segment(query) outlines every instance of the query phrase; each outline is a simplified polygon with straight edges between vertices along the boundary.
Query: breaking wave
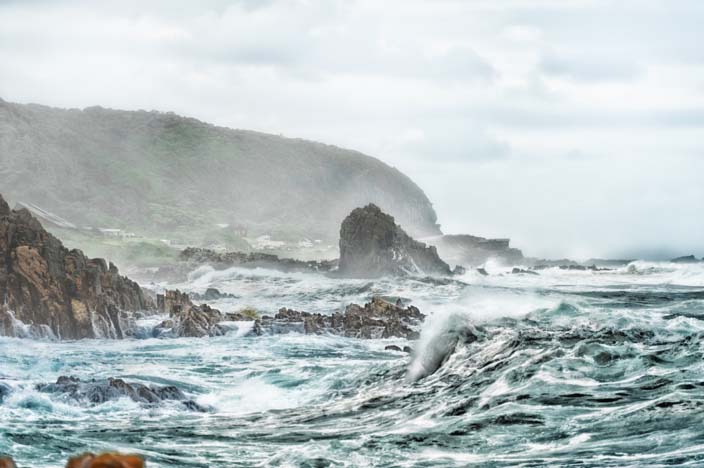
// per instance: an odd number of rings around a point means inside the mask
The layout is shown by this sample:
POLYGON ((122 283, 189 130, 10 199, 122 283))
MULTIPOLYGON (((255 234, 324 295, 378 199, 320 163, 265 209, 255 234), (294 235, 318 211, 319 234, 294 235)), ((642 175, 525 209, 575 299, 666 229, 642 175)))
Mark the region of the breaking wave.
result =
POLYGON ((251 337, 235 324, 227 336, 204 339, 155 339, 149 333, 161 317, 140 320, 140 339, 61 342, 0 337, 0 452, 10 453, 21 466, 54 467, 56 453, 109 449, 136 451, 147 456, 150 466, 220 467, 243 466, 583 466, 587 467, 694 466, 704 465, 704 380, 704 272, 702 266, 636 262, 612 271, 543 270, 539 275, 515 275, 498 267, 487 266, 488 277, 471 271, 454 281, 429 278, 369 281, 332 279, 303 273, 290 275, 264 270, 198 270, 179 288, 201 292, 211 286, 233 295, 214 304, 226 312, 253 305, 262 313, 275 312, 280 306, 327 313, 377 294, 410 300, 429 316, 416 343, 399 339, 369 340, 294 334, 251 337), (83 379, 117 377, 146 384, 174 385, 211 412, 198 413, 177 404, 144 405, 124 398, 89 406, 38 391, 37 384, 54 381, 59 375, 73 375, 83 379), (384 349, 390 344, 413 347, 411 355, 384 349))

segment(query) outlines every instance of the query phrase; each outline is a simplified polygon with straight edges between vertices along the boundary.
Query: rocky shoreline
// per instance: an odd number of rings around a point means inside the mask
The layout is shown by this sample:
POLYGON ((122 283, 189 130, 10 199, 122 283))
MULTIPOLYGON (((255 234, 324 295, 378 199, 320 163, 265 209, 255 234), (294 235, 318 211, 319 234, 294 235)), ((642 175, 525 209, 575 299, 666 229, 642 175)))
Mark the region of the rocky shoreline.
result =
POLYGON ((194 305, 187 293, 177 291, 167 291, 158 297, 159 309, 161 313, 166 313, 170 316, 154 328, 152 337, 200 337, 225 335, 229 330, 232 322, 249 323, 250 327, 247 334, 257 336, 287 333, 318 334, 326 334, 365 339, 398 338, 413 340, 418 338, 421 325, 425 317, 416 307, 392 303, 376 296, 363 306, 351 303, 344 310, 326 314, 302 312, 282 307, 274 316, 265 315, 260 317, 236 312, 224 313, 205 304, 194 305))
POLYGON ((125 338, 133 328, 133 312, 154 309, 154 304, 137 283, 119 274, 118 268, 102 259, 89 259, 79 250, 69 250, 62 245, 61 241, 46 231, 27 209, 12 210, 0 195, 0 297, 4 298, 0 310, 0 335, 11 336, 20 336, 24 333, 61 339, 100 338, 125 338), (17 324, 28 324, 28 331, 17 324))

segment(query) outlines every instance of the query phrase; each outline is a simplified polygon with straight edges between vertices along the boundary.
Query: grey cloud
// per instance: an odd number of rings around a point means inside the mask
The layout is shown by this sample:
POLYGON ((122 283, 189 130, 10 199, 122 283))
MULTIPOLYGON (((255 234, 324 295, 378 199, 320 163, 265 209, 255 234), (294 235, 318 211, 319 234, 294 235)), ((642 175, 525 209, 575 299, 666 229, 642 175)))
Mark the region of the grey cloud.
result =
POLYGON ((704 209, 700 128, 704 127, 704 48, 700 47, 704 2, 593 1, 431 2, 414 0, 298 1, 156 1, 93 2, 88 0, 0 2, 0 96, 8 100, 71 107, 100 105, 118 108, 171 110, 218 124, 314 139, 366 152, 393 164, 416 180, 436 204, 443 225, 457 232, 510 236, 529 253, 568 255, 575 242, 584 240, 595 256, 615 251, 617 245, 642 249, 658 244, 682 246, 700 244, 704 218, 687 215, 704 209), (531 34, 507 34, 521 28, 531 34))
POLYGON ((602 55, 596 57, 587 55, 573 54, 575 55, 566 54, 560 55, 552 53, 544 55, 539 64, 542 71, 549 75, 564 77, 580 81, 616 81, 631 80, 637 77, 641 72, 640 67, 626 57, 610 57, 602 55))

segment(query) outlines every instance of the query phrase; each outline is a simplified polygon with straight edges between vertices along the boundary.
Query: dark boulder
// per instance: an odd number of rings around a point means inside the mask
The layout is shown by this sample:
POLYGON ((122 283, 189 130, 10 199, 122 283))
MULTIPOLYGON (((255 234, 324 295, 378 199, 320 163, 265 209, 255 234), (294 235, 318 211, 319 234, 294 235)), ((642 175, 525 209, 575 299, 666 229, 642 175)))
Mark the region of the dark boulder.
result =
POLYGON ((118 378, 110 378, 102 380, 83 381, 77 377, 69 376, 60 376, 55 383, 38 385, 37 390, 45 393, 58 394, 73 400, 94 404, 98 404, 117 399, 127 397, 136 402, 148 405, 153 405, 168 400, 180 401, 189 409, 200 411, 208 411, 188 398, 181 390, 174 386, 160 386, 154 385, 148 386, 138 383, 130 383, 118 378))
POLYGON ((153 303, 143 292, 138 284, 119 274, 117 267, 101 259, 89 259, 79 250, 69 250, 55 237, 46 231, 27 209, 11 210, 0 195, 0 295, 3 299, 3 304, 0 308, 0 335, 21 336, 27 328, 17 326, 19 322, 28 325, 39 337, 52 335, 60 339, 103 338, 124 338, 132 333, 134 325, 131 312, 153 308, 153 303))
POLYGON ((413 351, 412 350, 409 346, 405 346, 401 347, 397 345, 386 345, 384 349, 388 351, 402 352, 405 353, 409 354, 413 351))
POLYGON ((538 275, 540 274, 535 271, 522 269, 520 268, 514 267, 511 272, 512 274, 529 275, 538 275))
POLYGON ((449 265, 440 259, 435 248, 414 240, 396 223, 393 217, 385 213, 373 203, 364 207, 353 210, 341 224, 339 247, 340 247, 339 274, 346 277, 372 278, 381 276, 432 275, 452 275, 449 265))

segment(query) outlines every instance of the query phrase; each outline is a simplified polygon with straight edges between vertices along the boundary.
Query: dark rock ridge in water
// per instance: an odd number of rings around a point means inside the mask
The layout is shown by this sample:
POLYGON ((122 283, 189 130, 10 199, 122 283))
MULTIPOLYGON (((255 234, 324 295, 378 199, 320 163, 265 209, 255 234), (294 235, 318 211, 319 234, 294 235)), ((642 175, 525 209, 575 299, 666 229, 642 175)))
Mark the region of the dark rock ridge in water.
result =
POLYGON ((385 213, 376 205, 370 204, 362 208, 355 208, 341 224, 339 245, 340 249, 339 275, 347 277, 373 278, 382 276, 430 275, 452 275, 451 267, 438 256, 436 248, 414 240, 396 223, 394 217, 385 213))
POLYGON ((404 308, 386 301, 378 297, 374 297, 371 302, 367 303, 362 307, 356 304, 349 304, 343 312, 337 312, 331 315, 303 312, 282 308, 273 318, 265 316, 261 320, 261 330, 265 333, 283 333, 292 331, 310 334, 330 334, 356 338, 374 339, 396 337, 411 339, 417 339, 419 335, 418 331, 425 316, 414 305, 404 308))
POLYGON ((458 235, 444 235, 427 239, 427 242, 436 247, 439 254, 444 260, 451 264, 467 267, 480 266, 490 259, 495 259, 502 263, 509 265, 520 264, 524 259, 522 251, 518 249, 510 247, 510 239, 491 239, 463 234, 458 235))
POLYGON ((167 400, 180 401, 186 408, 197 411, 208 411, 192 400, 188 399, 182 391, 174 386, 162 386, 152 385, 148 386, 138 383, 130 383, 118 378, 109 378, 102 380, 83 381, 77 377, 69 376, 60 376, 55 383, 38 385, 37 390, 44 393, 61 394, 68 398, 78 401, 94 404, 99 404, 124 397, 128 397, 133 401, 144 404, 155 405, 167 400))
POLYGON ((0 296, 5 301, 0 308, 0 335, 19 336, 26 332, 18 322, 28 325, 30 335, 63 339, 98 338, 123 338, 131 333, 133 324, 130 312, 153 308, 151 301, 146 297, 138 284, 119 274, 118 268, 102 259, 89 259, 79 250, 69 250, 55 237, 46 231, 27 209, 12 211, 0 195, 0 296))
POLYGON ((167 290, 163 295, 158 295, 159 312, 169 313, 169 318, 158 325, 154 330, 153 335, 163 337, 199 337, 224 335, 229 330, 227 322, 253 322, 248 334, 255 335, 268 335, 295 332, 307 334, 329 334, 355 338, 372 339, 394 337, 409 339, 416 339, 421 324, 425 317, 415 306, 404 307, 399 304, 394 304, 379 297, 373 297, 371 301, 363 306, 351 303, 341 312, 336 312, 330 315, 302 312, 282 307, 275 316, 257 317, 236 312, 224 313, 205 304, 197 305, 192 303, 187 293, 167 290))
POLYGON ((205 304, 196 305, 192 303, 187 293, 183 293, 178 290, 173 291, 167 290, 164 294, 156 296, 160 313, 169 313, 169 318, 157 326, 154 331, 154 336, 193 337, 218 336, 224 335, 227 331, 220 323, 224 321, 236 321, 253 320, 235 313, 226 314, 205 304))
POLYGON ((227 293, 223 293, 216 288, 207 288, 204 293, 196 293, 190 292, 189 296, 192 300, 201 301, 210 301, 217 300, 225 298, 233 299, 237 297, 235 295, 227 293))

